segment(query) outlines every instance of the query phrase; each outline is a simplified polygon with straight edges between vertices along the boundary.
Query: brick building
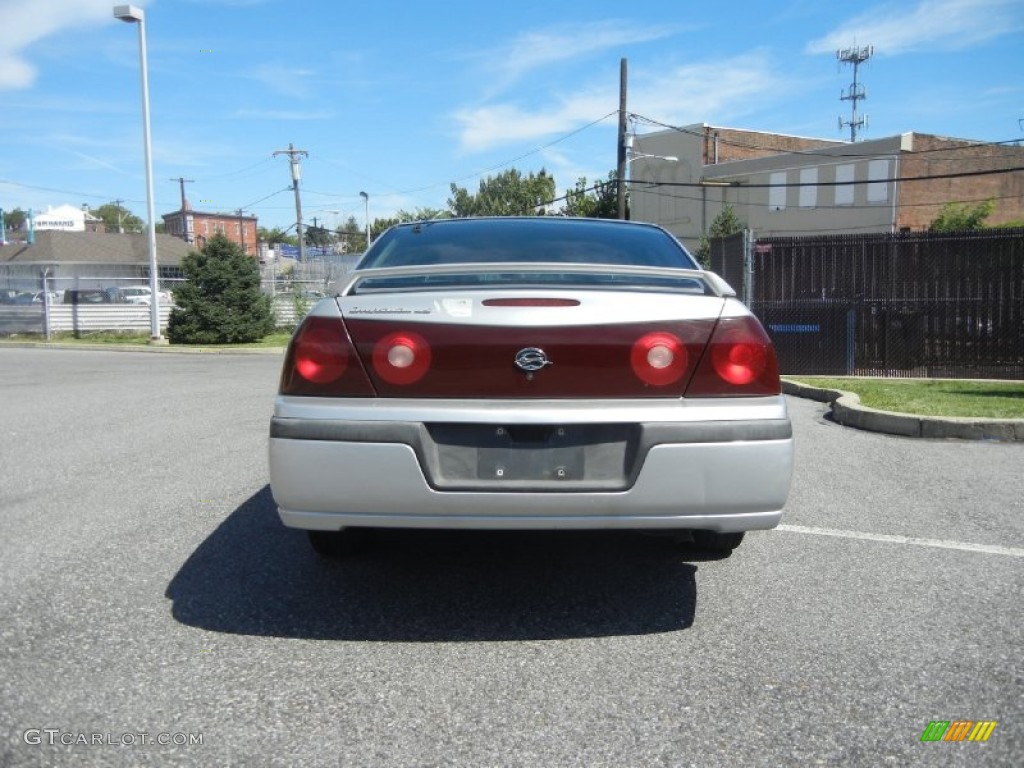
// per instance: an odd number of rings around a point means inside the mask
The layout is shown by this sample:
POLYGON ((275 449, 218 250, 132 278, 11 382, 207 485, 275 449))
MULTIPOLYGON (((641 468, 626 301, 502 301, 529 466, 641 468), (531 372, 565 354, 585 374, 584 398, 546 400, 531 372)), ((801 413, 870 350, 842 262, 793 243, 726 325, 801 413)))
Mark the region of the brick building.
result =
POLYGON ((1000 145, 914 133, 853 143, 697 125, 638 136, 634 142, 635 161, 630 164, 630 206, 632 218, 661 224, 693 247, 725 205, 731 205, 739 219, 760 236, 887 232, 926 229, 946 202, 974 205, 992 199, 996 205, 987 225, 1024 220, 1024 169, 1024 152, 1024 147, 1000 145))
POLYGON ((987 225, 1024 221, 1024 171, 1007 171, 1013 168, 1024 168, 1024 147, 982 143, 923 134, 913 134, 913 149, 901 154, 900 179, 930 177, 927 182, 901 183, 897 229, 924 230, 938 214, 943 202, 963 202, 971 206, 992 199, 995 205, 993 212, 986 221, 987 225), (992 171, 997 173, 957 177, 963 172, 992 171), (931 178, 943 175, 951 178, 931 178))
POLYGON ((794 136, 704 125, 698 127, 703 137, 702 152, 702 165, 710 165, 745 160, 843 145, 844 142, 794 136))
POLYGON ((254 257, 258 255, 257 244, 257 217, 240 214, 203 212, 194 210, 186 199, 183 209, 162 216, 166 233, 180 238, 193 247, 202 248, 207 240, 217 234, 222 234, 229 240, 241 246, 246 254, 254 257))

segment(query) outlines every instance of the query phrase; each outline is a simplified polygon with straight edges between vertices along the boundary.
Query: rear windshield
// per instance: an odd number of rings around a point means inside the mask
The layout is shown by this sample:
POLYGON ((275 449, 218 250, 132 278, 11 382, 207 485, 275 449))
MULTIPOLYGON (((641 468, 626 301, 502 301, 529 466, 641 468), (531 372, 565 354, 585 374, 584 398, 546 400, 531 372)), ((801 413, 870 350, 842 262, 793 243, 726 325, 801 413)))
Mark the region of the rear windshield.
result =
POLYGON ((360 262, 358 269, 474 263, 555 263, 613 265, 692 269, 701 268, 674 237, 658 227, 599 220, 582 220, 538 217, 532 218, 439 220, 392 228, 379 239, 360 262))

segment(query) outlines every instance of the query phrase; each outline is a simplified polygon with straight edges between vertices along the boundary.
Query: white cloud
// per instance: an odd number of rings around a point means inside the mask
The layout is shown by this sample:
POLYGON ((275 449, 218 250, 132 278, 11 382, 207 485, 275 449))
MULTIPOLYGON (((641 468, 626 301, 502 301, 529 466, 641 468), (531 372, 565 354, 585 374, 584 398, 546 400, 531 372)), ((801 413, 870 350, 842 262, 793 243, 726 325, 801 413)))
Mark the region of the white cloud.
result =
MULTIPOLYGON (((792 87, 790 83, 774 73, 771 58, 761 51, 720 61, 679 66, 663 72, 636 71, 631 75, 628 108, 630 112, 673 124, 729 120, 752 111, 757 104, 777 97, 792 87)), ((456 124, 461 148, 465 151, 479 152, 499 145, 541 140, 575 130, 618 109, 618 82, 553 100, 548 106, 529 110, 513 103, 497 103, 459 109, 452 116, 456 124)))
POLYGON ((332 112, 322 110, 318 111, 276 110, 246 109, 239 109, 232 115, 236 118, 243 119, 295 121, 326 120, 335 117, 332 112))
POLYGON ((127 171, 116 165, 103 159, 90 154, 68 149, 64 149, 71 154, 79 159, 83 162, 78 166, 78 170, 109 170, 128 177, 138 178, 140 173, 127 171))
POLYGON ((210 5, 219 5, 229 7, 234 7, 243 8, 267 4, 271 0, 185 0, 191 4, 210 5))
POLYGON ((306 99, 314 95, 315 87, 312 78, 316 76, 316 71, 306 68, 298 68, 279 63, 264 63, 250 70, 246 75, 279 94, 300 99, 306 99))
POLYGON ((1021 30, 1024 24, 1020 16, 1020 0, 922 0, 908 11, 906 6, 891 4, 878 6, 844 23, 828 34, 809 43, 806 50, 811 54, 830 53, 854 44, 873 45, 880 55, 894 55, 927 48, 931 50, 959 50, 969 48, 1003 35, 1021 30))
POLYGON ((106 23, 113 20, 113 3, 109 0, 0 0, 0 48, 4 53, 0 58, 0 90, 24 89, 30 87, 35 81, 36 69, 31 63, 26 52, 33 44, 64 30, 106 23))
POLYGON ((492 147, 524 141, 533 141, 572 130, 601 117, 609 112, 609 102, 598 94, 573 96, 549 108, 531 111, 514 104, 499 104, 459 110, 453 116, 459 128, 459 141, 462 149, 471 152, 483 151, 492 147))
POLYGON ((24 60, 14 55, 0 56, 0 89, 20 89, 29 87, 35 80, 35 69, 24 60))
POLYGON ((750 113, 763 103, 776 101, 795 86, 793 81, 775 73, 773 59, 764 51, 756 51, 724 60, 680 66, 666 72, 639 79, 636 87, 630 87, 630 111, 648 117, 676 125, 703 122, 722 122, 750 113))
POLYGON ((643 26, 618 20, 606 20, 572 25, 562 25, 523 33, 505 46, 490 50, 480 56, 485 70, 491 73, 491 87, 494 92, 504 89, 531 72, 548 69, 562 62, 576 60, 611 49, 653 41, 674 35, 683 28, 678 26, 660 25, 643 26))

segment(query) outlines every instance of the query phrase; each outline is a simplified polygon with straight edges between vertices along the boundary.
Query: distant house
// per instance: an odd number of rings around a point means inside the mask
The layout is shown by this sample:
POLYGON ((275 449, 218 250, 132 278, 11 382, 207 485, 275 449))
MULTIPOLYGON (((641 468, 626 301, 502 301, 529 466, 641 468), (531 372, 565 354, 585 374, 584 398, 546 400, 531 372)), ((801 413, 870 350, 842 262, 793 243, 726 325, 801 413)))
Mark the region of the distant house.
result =
POLYGON ((246 254, 254 257, 258 256, 257 241, 257 217, 245 215, 241 212, 233 213, 213 213, 193 210, 187 198, 183 208, 175 212, 162 215, 166 233, 176 237, 195 248, 202 248, 209 238, 217 234, 222 234, 229 240, 241 246, 246 254))
MULTIPOLYGON (((55 208, 51 206, 44 212, 34 213, 32 220, 32 228, 37 232, 47 231, 86 232, 101 233, 105 232, 105 226, 101 219, 93 215, 84 207, 80 208, 70 205, 62 205, 55 208)), ((29 221, 27 217, 22 229, 29 229, 29 221)))
MULTIPOLYGON (((147 283, 149 275, 148 239, 146 234, 130 234, 51 231, 36 231, 35 244, 9 243, 0 247, 0 290, 40 290, 43 274, 47 276, 48 288, 55 290, 74 288, 107 288, 147 283)), ((190 249, 182 240, 165 234, 156 234, 156 254, 160 281, 172 282, 182 279, 181 261, 190 249)))
POLYGON ((851 143, 700 125, 636 136, 630 168, 630 217, 661 224, 693 247, 725 205, 731 205, 740 221, 761 236, 888 232, 926 229, 946 202, 976 203, 991 199, 997 203, 988 224, 1024 219, 1024 173, 1005 171, 1024 166, 1024 148, 914 133, 851 143))

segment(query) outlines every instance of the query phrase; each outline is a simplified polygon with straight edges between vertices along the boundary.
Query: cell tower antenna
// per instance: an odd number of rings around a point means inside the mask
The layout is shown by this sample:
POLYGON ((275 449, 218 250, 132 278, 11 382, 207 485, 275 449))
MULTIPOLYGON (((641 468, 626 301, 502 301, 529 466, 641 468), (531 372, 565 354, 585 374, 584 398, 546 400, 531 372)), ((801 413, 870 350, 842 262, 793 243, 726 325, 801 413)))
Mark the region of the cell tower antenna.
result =
POLYGON ((857 139, 857 130, 867 125, 867 115, 858 117, 857 105, 859 101, 867 98, 866 88, 858 82, 859 66, 873 55, 873 46, 855 47, 838 50, 836 56, 841 64, 853 64, 853 81, 847 91, 841 92, 840 100, 851 102, 851 117, 848 121, 840 117, 838 122, 840 131, 846 126, 850 127, 850 141, 854 143, 857 139))

